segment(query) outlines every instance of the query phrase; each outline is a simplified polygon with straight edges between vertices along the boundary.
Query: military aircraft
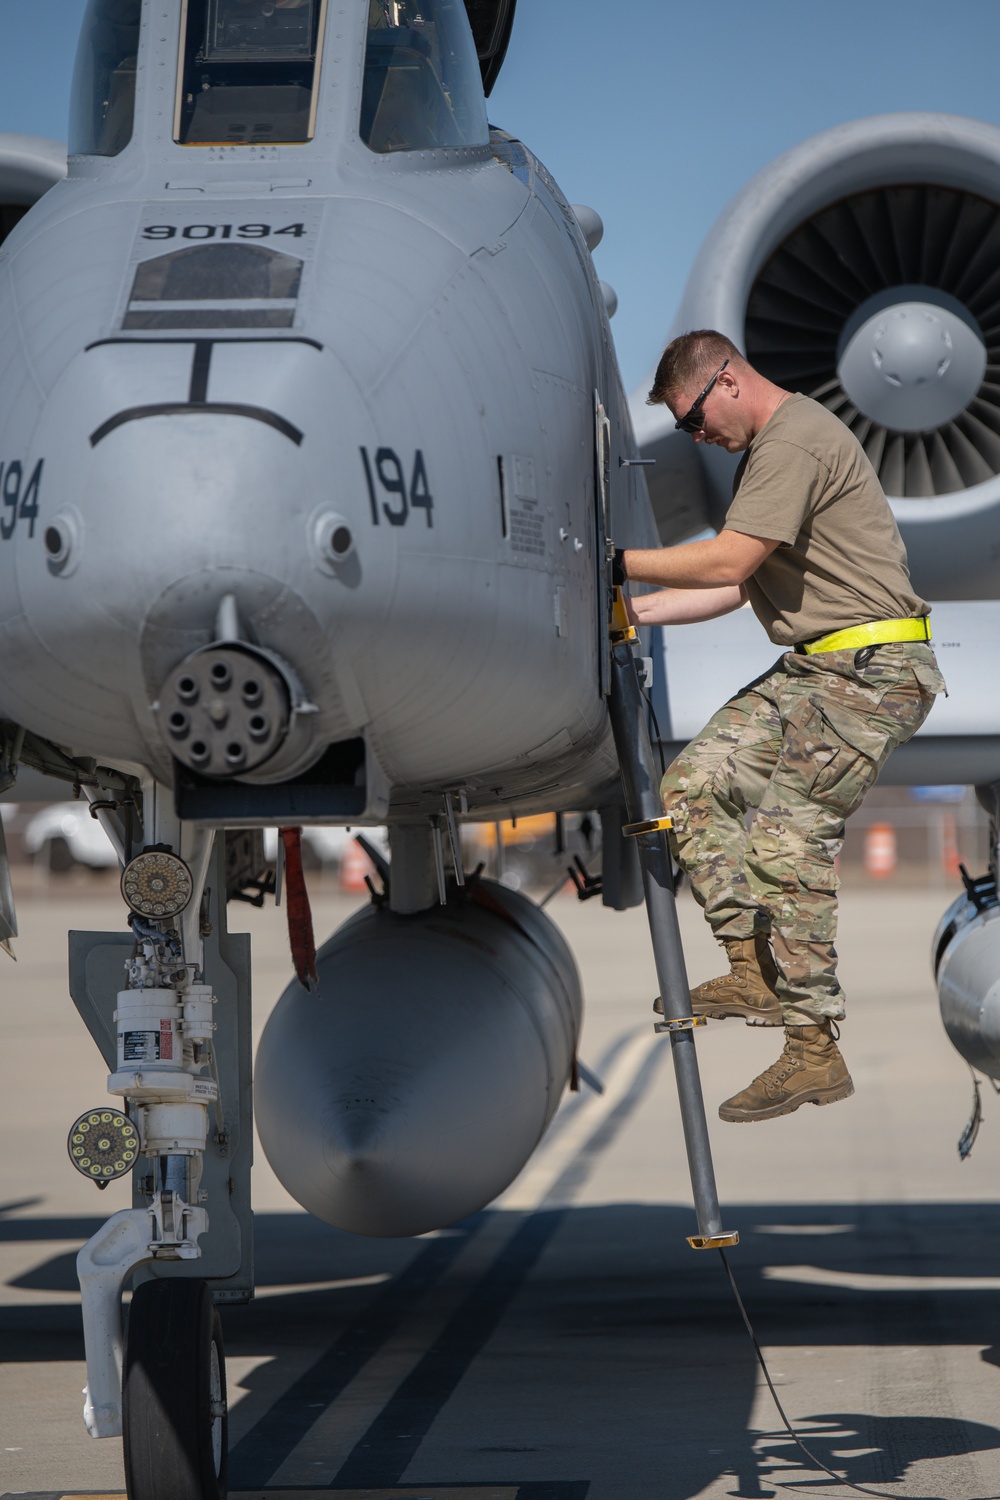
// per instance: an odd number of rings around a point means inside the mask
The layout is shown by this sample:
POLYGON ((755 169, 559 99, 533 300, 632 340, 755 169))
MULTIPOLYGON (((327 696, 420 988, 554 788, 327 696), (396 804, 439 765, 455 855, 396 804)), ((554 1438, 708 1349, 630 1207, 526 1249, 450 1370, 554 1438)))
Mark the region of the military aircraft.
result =
MULTIPOLYGON (((490 1201, 520 1171, 575 1073, 582 998, 574 961, 558 931, 529 899, 462 867, 459 823, 595 808, 604 828, 603 900, 636 904, 642 840, 665 847, 662 828, 622 839, 624 795, 609 701, 617 647, 610 634, 609 545, 655 545, 656 533, 607 324, 612 295, 594 273, 598 215, 571 207, 525 146, 487 123, 485 96, 502 62, 515 11, 509 0, 89 0, 74 75, 68 171, 52 143, 0 141, 5 238, 0 257, 0 782, 25 797, 28 772, 54 775, 83 794, 120 852, 130 930, 72 934, 69 987, 110 1069, 110 1099, 70 1129, 70 1160, 99 1186, 132 1171, 135 1208, 113 1215, 79 1256, 88 1367, 85 1420, 94 1437, 122 1433, 132 1500, 219 1494, 225 1489, 225 1366, 215 1304, 251 1295, 249 953, 224 922, 227 897, 266 895, 261 829, 282 828, 283 884, 298 978, 275 1013, 256 1066, 256 1114, 267 1155, 298 1200, 329 1221, 365 1234, 410 1235, 456 1220, 490 1201), (314 954, 297 830, 311 823, 389 827, 390 853, 370 907, 314 954), (120 1288, 130 1273, 136 1288, 122 1351, 120 1288)), ((627 620, 616 645, 638 685, 627 620)), ((2 939, 17 926, 5 881, 2 939)))
MULTIPOLYGON (((215 1496, 225 1492, 225 1370, 216 1304, 251 1296, 249 943, 226 930, 226 900, 269 894, 260 831, 281 827, 282 881, 297 975, 274 1011, 255 1062, 255 1111, 268 1160, 299 1203, 333 1224, 365 1234, 412 1234, 453 1221, 494 1198, 525 1163, 575 1072, 582 999, 572 955, 541 909, 461 863, 460 823, 596 808, 602 825, 601 899, 619 909, 646 898, 684 1110, 702 1245, 722 1242, 682 1000, 684 968, 670 931, 672 895, 631 631, 612 607, 608 548, 680 540, 720 518, 727 478, 622 389, 608 327, 615 296, 594 273, 599 217, 569 203, 523 143, 488 124, 485 103, 510 37, 515 0, 88 0, 75 73, 68 169, 54 143, 0 137, 0 789, 21 797, 37 773, 79 790, 119 850, 129 931, 70 934, 70 991, 108 1065, 110 1097, 70 1129, 70 1160, 99 1186, 131 1171, 135 1206, 111 1217, 80 1254, 91 1435, 123 1435, 131 1500, 215 1496), (297 834, 308 823, 390 828, 371 903, 314 953, 297 834), (136 1286, 123 1350, 120 1288, 136 1286)), ((730 208, 700 259, 677 325, 722 327, 770 374, 828 400, 869 446, 905 527, 918 583, 934 600, 954 698, 912 748, 913 780, 1000 780, 997 728, 959 689, 994 620, 1000 426, 990 421, 991 249, 1000 174, 1000 131, 921 115, 844 127, 790 154, 730 208)), ((653 671, 652 698, 665 745, 697 728, 707 682, 713 706, 767 647, 744 615, 672 634, 653 671)), ((946 970, 966 928, 987 929, 997 897, 986 879, 942 950, 946 970)), ((17 933, 9 882, 1 881, 0 939, 17 933)))

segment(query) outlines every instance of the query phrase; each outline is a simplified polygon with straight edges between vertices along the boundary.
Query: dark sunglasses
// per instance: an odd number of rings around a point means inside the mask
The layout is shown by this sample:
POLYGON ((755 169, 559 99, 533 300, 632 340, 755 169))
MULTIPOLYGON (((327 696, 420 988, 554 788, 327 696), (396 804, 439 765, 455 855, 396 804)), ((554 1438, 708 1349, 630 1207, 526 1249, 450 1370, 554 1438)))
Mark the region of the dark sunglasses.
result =
POLYGON ((690 434, 698 432, 703 426, 702 406, 712 390, 719 376, 725 369, 730 361, 728 357, 711 378, 685 414, 675 422, 675 430, 680 430, 690 434))

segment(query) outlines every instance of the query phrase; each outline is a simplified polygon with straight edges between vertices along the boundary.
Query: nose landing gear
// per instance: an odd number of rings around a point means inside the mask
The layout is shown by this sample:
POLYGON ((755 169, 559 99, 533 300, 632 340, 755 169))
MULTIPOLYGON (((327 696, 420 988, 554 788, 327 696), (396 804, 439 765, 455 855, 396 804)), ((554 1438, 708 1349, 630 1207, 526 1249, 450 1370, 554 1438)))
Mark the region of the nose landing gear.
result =
POLYGON ((225 1500, 227 1489, 227 1410, 225 1364, 220 1318, 204 1280, 174 1278, 144 1282, 135 1290, 129 1314, 123 1382, 123 1452, 128 1500, 225 1500))
POLYGON ((227 1417, 225 1359, 216 1302, 245 1302, 253 1292, 253 1255, 249 1184, 251 1131, 249 945, 242 935, 229 934, 226 925, 227 871, 225 843, 212 832, 179 828, 160 787, 146 796, 144 825, 153 844, 128 864, 126 886, 133 914, 130 933, 76 933, 71 944, 71 994, 111 1070, 109 1089, 119 1097, 75 1122, 69 1149, 75 1167, 100 1184, 138 1165, 132 1207, 111 1216, 78 1255, 87 1363, 85 1422, 92 1437, 122 1437, 128 1500, 225 1500, 227 1489, 227 1417), (134 1273, 137 1279, 123 1339, 121 1286, 134 1273), (127 985, 115 990, 124 961, 127 985))

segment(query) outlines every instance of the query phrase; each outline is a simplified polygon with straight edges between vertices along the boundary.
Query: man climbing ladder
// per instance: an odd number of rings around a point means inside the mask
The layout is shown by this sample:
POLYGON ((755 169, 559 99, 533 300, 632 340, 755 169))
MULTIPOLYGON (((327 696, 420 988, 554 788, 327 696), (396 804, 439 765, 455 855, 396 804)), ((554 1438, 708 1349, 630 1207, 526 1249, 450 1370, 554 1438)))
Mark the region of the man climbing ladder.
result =
POLYGON ((729 959, 729 971, 692 991, 694 1016, 741 1016, 750 1024, 785 1026, 785 1046, 778 1060, 718 1110, 724 1121, 757 1121, 850 1097, 854 1085, 836 1042, 845 999, 837 977, 835 857, 841 846, 845 819, 859 806, 891 751, 919 729, 943 685, 930 644, 929 607, 911 588, 904 549, 891 509, 863 449, 838 418, 810 398, 783 390, 752 369, 728 337, 703 329, 673 340, 660 361, 649 401, 666 404, 693 439, 743 453, 724 527, 715 538, 681 546, 615 553, 616 578, 666 586, 628 601, 634 624, 678 624, 714 618, 749 602, 768 635, 784 652, 772 669, 725 704, 668 769, 660 788, 674 852, 729 959))

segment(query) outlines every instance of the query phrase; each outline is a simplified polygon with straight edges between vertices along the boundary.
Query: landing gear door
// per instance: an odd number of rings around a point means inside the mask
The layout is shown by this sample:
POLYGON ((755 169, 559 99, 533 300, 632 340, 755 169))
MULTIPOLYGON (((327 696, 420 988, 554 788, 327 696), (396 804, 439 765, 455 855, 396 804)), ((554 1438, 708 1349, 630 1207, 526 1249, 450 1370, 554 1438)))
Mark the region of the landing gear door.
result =
POLYGON ((597 626, 599 634, 597 644, 601 694, 606 697, 610 691, 610 648, 611 590, 609 556, 609 539, 613 537, 611 466, 611 425, 599 393, 594 391, 595 431, 594 459, 595 463, 595 509, 598 613, 597 626))

